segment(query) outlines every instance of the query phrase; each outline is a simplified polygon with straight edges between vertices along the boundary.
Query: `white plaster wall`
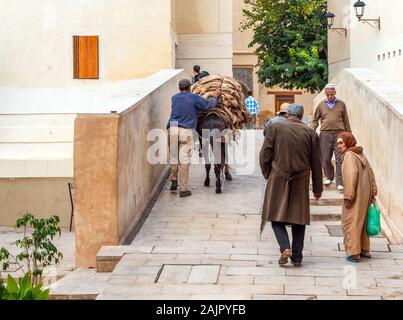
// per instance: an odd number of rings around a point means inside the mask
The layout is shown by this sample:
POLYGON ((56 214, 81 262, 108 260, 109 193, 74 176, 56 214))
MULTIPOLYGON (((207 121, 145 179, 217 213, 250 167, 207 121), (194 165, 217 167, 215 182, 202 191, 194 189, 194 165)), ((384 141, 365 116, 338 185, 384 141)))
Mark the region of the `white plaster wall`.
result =
POLYGON ((74 85, 81 86, 93 85, 104 81, 133 79, 147 76, 161 69, 173 68, 171 33, 171 2, 166 0, 4 0, 0 0, 0 86, 18 86, 41 87, 74 85), (100 80, 81 80, 73 79, 73 35, 99 35, 99 60, 100 80))
POLYGON ((73 177, 74 121, 78 114, 107 114, 112 111, 123 112, 161 86, 167 81, 183 70, 162 70, 146 78, 134 80, 100 84, 96 86, 85 87, 49 88, 18 88, 0 87, 0 178, 58 177, 73 177))
MULTIPOLYGON (((337 96, 346 103, 353 133, 356 137, 359 145, 363 146, 364 150, 373 168, 378 187, 378 199, 385 220, 395 238, 401 243, 403 242, 403 124, 403 87, 397 83, 389 81, 382 76, 369 69, 345 69, 336 76, 332 81, 337 86, 337 96)), ((324 97, 324 92, 314 99, 316 106, 324 97)))
POLYGON ((343 61, 351 59, 349 66, 353 68, 369 68, 379 73, 389 79, 403 84, 403 21, 401 17, 403 10, 403 1, 399 0, 365 0, 366 6, 364 17, 368 19, 381 18, 381 31, 362 22, 358 22, 353 6, 356 0, 328 0, 329 10, 333 10, 336 15, 335 23, 335 27, 343 25, 348 28, 348 38, 341 37, 333 32, 329 32, 329 63, 331 66, 331 74, 330 78, 334 77, 342 68, 349 65, 343 65, 337 66, 336 64, 343 61), (378 58, 379 54, 381 58, 379 62, 378 58), (382 57, 385 53, 385 59, 382 57))
POLYGON ((199 64, 203 70, 207 71, 211 74, 221 74, 227 76, 232 76, 233 39, 232 38, 232 9, 233 7, 232 0, 205 0, 201 1, 193 0, 176 0, 175 7, 175 29, 178 36, 178 43, 176 61, 176 67, 185 69, 190 75, 194 65, 199 64))

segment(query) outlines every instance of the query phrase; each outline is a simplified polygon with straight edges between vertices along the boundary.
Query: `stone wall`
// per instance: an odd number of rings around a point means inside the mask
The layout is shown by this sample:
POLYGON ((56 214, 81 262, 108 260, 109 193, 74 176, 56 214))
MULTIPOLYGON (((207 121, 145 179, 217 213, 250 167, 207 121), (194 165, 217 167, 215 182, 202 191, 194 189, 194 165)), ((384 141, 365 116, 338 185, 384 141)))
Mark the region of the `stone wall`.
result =
POLYGON ((95 267, 96 263, 96 255, 101 246, 108 245, 126 244, 131 241, 136 231, 148 213, 148 209, 157 195, 167 173, 168 166, 163 164, 156 165, 150 164, 147 158, 148 148, 155 142, 147 141, 148 132, 152 129, 159 129, 166 130, 166 125, 170 111, 170 97, 178 91, 177 87, 179 79, 190 76, 180 70, 172 73, 168 76, 163 73, 167 79, 155 79, 157 83, 161 83, 151 89, 147 87, 148 94, 126 110, 116 114, 86 115, 79 115, 76 120, 75 129, 74 158, 74 181, 76 189, 76 213, 75 217, 76 241, 76 266, 95 267))
MULTIPOLYGON (((368 69, 343 69, 332 81, 337 87, 337 97, 346 102, 353 132, 357 139, 359 145, 363 146, 364 150, 373 168, 379 190, 378 202, 381 207, 384 220, 392 236, 399 242, 403 243, 403 87, 387 80, 375 72, 368 69)), ((315 104, 325 97, 323 91, 315 100, 315 104)))

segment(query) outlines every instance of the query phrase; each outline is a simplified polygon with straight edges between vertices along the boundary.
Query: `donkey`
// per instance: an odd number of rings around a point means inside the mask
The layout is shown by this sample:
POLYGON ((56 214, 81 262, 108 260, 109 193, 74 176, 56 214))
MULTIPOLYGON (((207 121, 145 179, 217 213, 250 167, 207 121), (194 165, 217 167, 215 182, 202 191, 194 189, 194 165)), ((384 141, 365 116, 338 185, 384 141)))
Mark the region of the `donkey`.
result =
POLYGON ((226 155, 227 145, 221 136, 224 130, 228 129, 228 127, 224 120, 215 114, 213 113, 206 116, 203 120, 199 122, 197 128, 201 149, 200 151, 206 162, 205 166, 206 172, 206 177, 203 185, 206 187, 210 186, 210 176, 211 164, 209 160, 209 143, 215 155, 214 160, 214 171, 216 178, 216 188, 215 192, 219 195, 222 191, 221 174, 224 170, 226 180, 231 182, 232 177, 229 171, 229 167, 226 164, 226 155), (209 136, 207 137, 203 137, 203 130, 209 130, 209 136), (214 150, 214 145, 219 145, 219 150, 214 150), (217 143, 213 143, 219 139, 221 140, 217 143), (209 139, 201 139, 205 138, 209 139))

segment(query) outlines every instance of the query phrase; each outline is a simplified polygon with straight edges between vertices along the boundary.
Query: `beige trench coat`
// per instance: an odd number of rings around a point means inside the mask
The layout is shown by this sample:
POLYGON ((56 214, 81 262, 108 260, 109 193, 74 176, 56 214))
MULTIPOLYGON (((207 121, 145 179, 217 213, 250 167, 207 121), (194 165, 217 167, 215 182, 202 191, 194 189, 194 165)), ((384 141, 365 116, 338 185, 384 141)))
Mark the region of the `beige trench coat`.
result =
POLYGON ((260 164, 263 176, 268 180, 262 212, 262 219, 261 232, 267 221, 272 221, 285 222, 295 224, 306 225, 310 225, 310 207, 309 192, 310 172, 312 172, 313 189, 314 193, 322 193, 323 189, 321 160, 319 140, 318 135, 301 121, 293 120, 288 120, 281 123, 276 123, 270 126, 266 135, 260 154, 260 164))
POLYGON ((342 168, 342 172, 344 187, 344 199, 353 201, 353 206, 349 210, 343 205, 342 216, 342 229, 344 237, 344 243, 346 250, 348 256, 360 254, 363 251, 370 252, 370 240, 366 231, 366 222, 367 212, 371 203, 372 197, 377 195, 377 188, 375 178, 371 167, 365 155, 363 154, 357 154, 351 151, 346 151, 343 158, 342 168))

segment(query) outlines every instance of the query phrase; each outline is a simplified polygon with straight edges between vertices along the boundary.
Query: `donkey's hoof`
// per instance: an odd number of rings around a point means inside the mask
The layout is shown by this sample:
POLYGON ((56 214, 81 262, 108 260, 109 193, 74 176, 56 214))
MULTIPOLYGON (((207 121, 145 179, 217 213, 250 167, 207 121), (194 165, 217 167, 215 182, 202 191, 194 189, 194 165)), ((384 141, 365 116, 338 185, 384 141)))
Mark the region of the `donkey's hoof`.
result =
POLYGON ((225 173, 225 177, 227 181, 232 181, 233 179, 231 174, 229 173, 225 173))
POLYGON ((205 180, 204 185, 205 187, 209 187, 210 185, 210 180, 205 180))
POLYGON ((199 152, 199 156, 200 158, 204 156, 203 155, 202 152, 199 152))
POLYGON ((216 191, 216 194, 221 194, 222 192, 222 190, 220 189, 216 189, 215 193, 216 191))

